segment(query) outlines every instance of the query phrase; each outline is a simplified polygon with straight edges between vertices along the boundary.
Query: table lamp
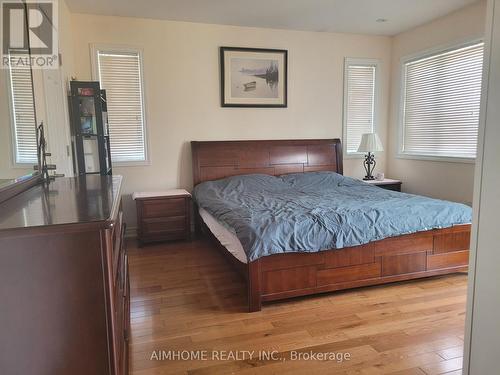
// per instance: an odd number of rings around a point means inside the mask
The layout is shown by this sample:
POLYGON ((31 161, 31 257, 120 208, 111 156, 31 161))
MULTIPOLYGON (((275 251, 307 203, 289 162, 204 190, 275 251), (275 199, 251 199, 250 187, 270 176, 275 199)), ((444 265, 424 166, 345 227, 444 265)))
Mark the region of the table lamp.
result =
POLYGON ((362 138, 357 152, 367 152, 363 164, 366 171, 366 176, 362 179, 367 180, 374 180, 373 173, 374 169, 376 165, 375 157, 373 152, 378 152, 383 151, 383 147, 381 141, 376 133, 366 133, 362 135, 362 138))

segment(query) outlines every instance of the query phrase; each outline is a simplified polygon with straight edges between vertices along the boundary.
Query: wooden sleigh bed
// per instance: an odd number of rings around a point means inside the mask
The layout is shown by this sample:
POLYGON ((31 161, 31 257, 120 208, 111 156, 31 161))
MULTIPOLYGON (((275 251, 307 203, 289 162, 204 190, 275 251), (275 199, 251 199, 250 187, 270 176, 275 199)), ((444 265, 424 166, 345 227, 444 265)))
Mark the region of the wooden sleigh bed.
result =
MULTIPOLYGON (((467 271, 470 239, 470 224, 443 229, 437 229, 389 238, 360 246, 309 253, 293 253, 270 255, 248 263, 240 262, 223 247, 204 224, 195 205, 196 231, 202 230, 213 238, 226 256, 247 281, 249 312, 259 311, 263 302, 371 285, 382 284, 431 276, 467 271)), ((220 141, 192 142, 193 174, 195 186, 202 182, 236 175, 256 173, 274 175, 302 172, 326 171, 343 172, 341 143, 339 139, 324 140, 220 141)))

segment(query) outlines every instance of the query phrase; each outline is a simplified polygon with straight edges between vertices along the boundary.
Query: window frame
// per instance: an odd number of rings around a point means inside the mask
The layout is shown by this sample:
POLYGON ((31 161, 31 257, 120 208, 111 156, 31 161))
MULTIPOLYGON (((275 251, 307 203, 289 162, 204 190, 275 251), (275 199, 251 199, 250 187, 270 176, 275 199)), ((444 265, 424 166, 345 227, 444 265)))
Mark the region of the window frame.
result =
POLYGON ((380 83, 380 72, 381 60, 374 58, 358 58, 346 57, 344 60, 344 69, 343 98, 342 129, 342 140, 344 144, 343 151, 343 157, 346 159, 359 159, 364 157, 365 153, 361 152, 348 152, 347 147, 347 121, 348 99, 348 67, 351 65, 371 66, 375 67, 374 97, 373 108, 373 129, 372 131, 377 133, 379 129, 379 107, 381 90, 380 83))
POLYGON ((91 59, 92 79, 100 82, 98 59, 98 53, 102 52, 122 54, 131 53, 137 53, 139 58, 140 75, 140 79, 142 91, 142 109, 143 117, 144 149, 145 160, 129 161, 113 161, 112 155, 111 157, 112 165, 116 167, 148 166, 152 164, 150 154, 150 150, 149 135, 147 123, 146 100, 146 91, 144 75, 143 48, 125 45, 101 44, 91 44, 90 46, 92 59, 91 59))
MULTIPOLYGON (((434 47, 404 56, 400 59, 399 74, 399 103, 398 114, 397 137, 397 143, 396 158, 400 159, 417 160, 430 161, 447 162, 469 164, 474 164, 477 157, 465 157, 443 156, 419 154, 404 152, 404 137, 405 129, 404 122, 406 102, 406 76, 405 72, 406 64, 415 61, 431 57, 484 42, 484 37, 475 37, 477 38, 468 39, 444 45, 434 47)), ((482 104, 480 110, 480 117, 482 112, 482 104)), ((484 79, 484 71, 481 79, 484 79)))

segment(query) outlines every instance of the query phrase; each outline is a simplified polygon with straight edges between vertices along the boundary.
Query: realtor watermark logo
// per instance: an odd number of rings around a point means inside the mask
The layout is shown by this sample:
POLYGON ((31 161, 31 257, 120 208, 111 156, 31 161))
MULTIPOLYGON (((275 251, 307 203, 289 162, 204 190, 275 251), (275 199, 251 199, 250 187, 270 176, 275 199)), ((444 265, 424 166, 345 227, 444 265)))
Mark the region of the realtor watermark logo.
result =
POLYGON ((1 0, 1 12, 0 17, 2 21, 1 36, 2 47, 1 52, 1 68, 18 67, 27 67, 45 69, 57 69, 59 65, 58 58, 58 13, 57 0, 27 0, 23 1, 7 0, 1 0))

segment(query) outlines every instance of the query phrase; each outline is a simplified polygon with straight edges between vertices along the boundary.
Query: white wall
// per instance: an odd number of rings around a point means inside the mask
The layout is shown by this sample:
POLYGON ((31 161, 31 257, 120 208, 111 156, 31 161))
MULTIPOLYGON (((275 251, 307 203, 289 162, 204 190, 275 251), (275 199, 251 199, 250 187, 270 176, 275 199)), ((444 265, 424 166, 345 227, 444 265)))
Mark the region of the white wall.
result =
MULTIPOLYGON (((151 166, 114 168, 114 173, 125 177, 125 214, 129 226, 135 226, 135 206, 128 195, 133 191, 180 187, 190 188, 192 183, 189 141, 195 140, 322 138, 342 137, 343 79, 343 61, 345 57, 358 57, 377 58, 381 60, 381 96, 378 111, 379 132, 385 145, 388 102, 391 40, 387 37, 275 30, 142 19, 72 14, 75 72, 79 80, 91 79, 90 43, 119 44, 143 48, 147 130, 150 144, 151 166), (233 46, 287 49, 289 54, 288 108, 266 109, 220 108, 218 46, 233 46)), ((345 174, 360 177, 364 175, 360 159, 345 160, 345 174)), ((385 170, 385 158, 383 154, 378 157, 378 170, 385 170)))
POLYGON ((459 42, 483 37, 485 24, 486 4, 484 0, 463 9, 429 23, 395 36, 392 41, 392 61, 389 136, 389 147, 387 155, 387 161, 388 173, 390 177, 404 180, 403 187, 404 191, 460 202, 472 202, 474 173, 474 164, 401 159, 396 157, 398 144, 398 120, 400 104, 400 61, 403 57, 436 47, 449 45, 459 42))
POLYGON ((71 76, 75 74, 74 69, 74 55, 73 24, 72 16, 65 0, 59 0, 58 4, 59 18, 59 51, 62 56, 62 70, 64 78, 68 82, 71 78, 71 76))

